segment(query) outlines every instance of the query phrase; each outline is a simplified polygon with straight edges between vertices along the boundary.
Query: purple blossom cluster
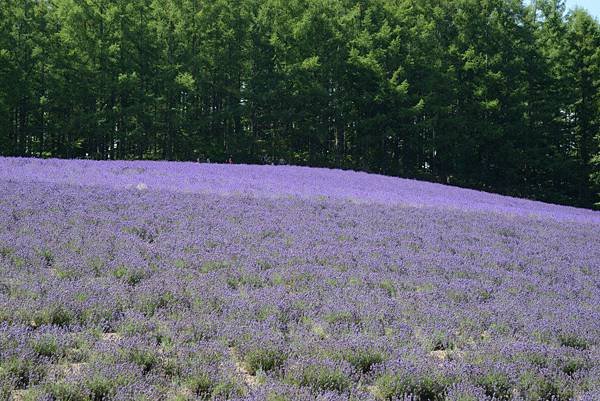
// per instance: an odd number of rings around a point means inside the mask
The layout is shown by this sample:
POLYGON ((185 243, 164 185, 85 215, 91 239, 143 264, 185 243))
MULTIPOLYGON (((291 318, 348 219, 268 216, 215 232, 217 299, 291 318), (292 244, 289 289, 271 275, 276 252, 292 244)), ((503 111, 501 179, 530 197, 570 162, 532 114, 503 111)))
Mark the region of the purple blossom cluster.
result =
POLYGON ((125 189, 129 188, 176 191, 176 192, 241 196, 247 195, 272 198, 298 197, 304 199, 322 199, 341 200, 368 205, 374 203, 390 206, 397 205, 401 206, 450 208, 466 211, 496 212, 509 215, 551 217, 560 220, 600 223, 600 213, 593 213, 587 210, 550 204, 427 182, 349 171, 291 166, 233 165, 184 162, 144 161, 109 161, 9 158, 0 158, 0 179, 24 183, 39 182, 93 186, 116 189, 125 189))
POLYGON ((268 400, 406 400, 419 401, 520 400, 600 400, 600 216, 596 212, 526 201, 425 183, 342 171, 288 167, 230 166, 159 162, 112 162, 0 159, 0 400, 268 400))

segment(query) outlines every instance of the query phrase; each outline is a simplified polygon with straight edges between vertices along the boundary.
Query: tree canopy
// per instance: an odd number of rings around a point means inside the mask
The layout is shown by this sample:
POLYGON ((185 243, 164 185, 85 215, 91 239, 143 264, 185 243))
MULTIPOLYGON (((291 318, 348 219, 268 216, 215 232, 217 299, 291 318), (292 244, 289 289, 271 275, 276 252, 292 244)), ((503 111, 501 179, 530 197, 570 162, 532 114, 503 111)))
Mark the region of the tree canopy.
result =
POLYGON ((228 160, 252 163, 278 163, 345 168, 429 180, 589 208, 600 199, 600 24, 582 9, 567 13, 562 0, 475 0, 4 0, 0 12, 0 155, 109 159, 228 160))

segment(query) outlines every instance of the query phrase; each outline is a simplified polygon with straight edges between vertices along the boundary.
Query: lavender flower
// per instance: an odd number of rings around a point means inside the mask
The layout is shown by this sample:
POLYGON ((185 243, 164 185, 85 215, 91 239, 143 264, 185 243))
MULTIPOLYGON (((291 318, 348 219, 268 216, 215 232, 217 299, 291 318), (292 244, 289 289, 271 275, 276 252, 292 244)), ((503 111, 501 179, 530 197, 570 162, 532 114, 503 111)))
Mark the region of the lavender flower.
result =
POLYGON ((93 162, 2 158, 0 162, 0 398, 60 400, 336 400, 594 400, 600 398, 600 213, 539 203, 415 181, 325 169, 155 162, 93 162))

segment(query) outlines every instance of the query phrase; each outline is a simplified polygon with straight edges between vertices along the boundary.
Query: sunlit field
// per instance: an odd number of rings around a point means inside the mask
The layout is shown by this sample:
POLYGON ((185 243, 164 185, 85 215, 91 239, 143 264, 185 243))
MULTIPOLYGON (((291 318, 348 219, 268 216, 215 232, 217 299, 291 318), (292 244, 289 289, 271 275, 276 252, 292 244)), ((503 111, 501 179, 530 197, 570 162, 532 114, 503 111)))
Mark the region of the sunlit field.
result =
POLYGON ((0 158, 0 399, 29 400, 269 400, 600 400, 600 213, 421 182, 346 171, 282 166, 256 166, 161 162, 95 162, 0 158))

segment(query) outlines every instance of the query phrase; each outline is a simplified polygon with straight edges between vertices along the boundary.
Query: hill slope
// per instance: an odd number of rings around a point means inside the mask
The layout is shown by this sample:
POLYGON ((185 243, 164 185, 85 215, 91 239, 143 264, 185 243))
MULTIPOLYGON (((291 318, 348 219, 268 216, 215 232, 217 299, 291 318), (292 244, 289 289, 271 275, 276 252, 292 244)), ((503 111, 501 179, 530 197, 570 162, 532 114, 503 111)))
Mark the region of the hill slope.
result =
POLYGON ((600 222, 598 213, 417 182, 350 172, 290 167, 233 166, 156 162, 104 162, 13 159, 0 159, 0 387, 4 394, 72 399, 149 399, 346 400, 396 399, 410 393, 420 400, 509 399, 597 399, 600 395, 600 222))
POLYGON ((294 196, 311 199, 324 197, 361 203, 376 203, 384 205, 409 205, 421 207, 441 207, 472 211, 496 212, 529 216, 551 216, 557 219, 600 223, 600 212, 555 205, 445 185, 351 171, 287 166, 235 165, 138 161, 105 161, 11 158, 0 158, 0 179, 32 182, 62 183, 106 187, 117 189, 130 188, 142 183, 151 189, 165 190, 181 192, 228 194, 278 198, 288 196, 294 196))

